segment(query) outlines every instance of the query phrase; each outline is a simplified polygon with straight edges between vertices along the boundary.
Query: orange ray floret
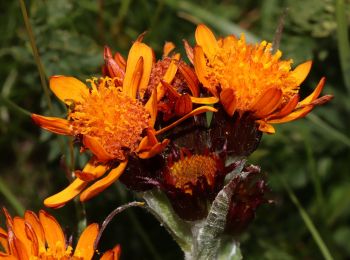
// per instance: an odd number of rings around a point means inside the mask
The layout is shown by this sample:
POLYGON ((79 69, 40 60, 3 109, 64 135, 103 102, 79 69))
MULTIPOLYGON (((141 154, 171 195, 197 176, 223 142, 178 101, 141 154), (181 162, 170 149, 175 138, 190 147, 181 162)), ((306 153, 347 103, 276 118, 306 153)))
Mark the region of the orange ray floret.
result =
MULTIPOLYGON (((82 144, 82 151, 89 149, 94 156, 82 171, 76 171, 77 178, 64 190, 48 198, 43 202, 46 206, 56 208, 62 206, 79 194, 81 201, 85 201, 93 197, 108 187, 119 178, 126 168, 129 156, 137 156, 144 159, 150 158, 163 151, 169 140, 165 139, 159 142, 156 136, 162 133, 191 116, 208 111, 217 111, 209 106, 204 106, 188 111, 179 119, 164 129, 156 131, 154 128, 157 116, 157 101, 159 97, 159 91, 164 91, 160 82, 146 98, 145 93, 149 85, 154 58, 152 49, 138 40, 133 44, 124 69, 122 58, 112 59, 109 49, 105 49, 105 70, 108 70, 109 75, 115 75, 115 78, 108 77, 87 80, 90 86, 89 87, 80 81, 72 77, 60 76, 55 76, 50 79, 50 87, 57 97, 68 105, 68 115, 67 119, 48 117, 33 114, 32 118, 39 126, 54 133, 75 136, 82 144)), ((169 67, 163 76, 163 80, 170 83, 174 77, 177 69, 175 61, 171 61, 169 67)), ((172 46, 168 46, 166 51, 170 51, 172 46)))
POLYGON ((304 81, 310 71, 312 62, 308 61, 298 66, 293 70, 291 66, 293 60, 281 60, 282 53, 278 50, 275 54, 271 52, 272 44, 268 43, 264 41, 259 44, 247 44, 243 34, 240 39, 232 35, 222 39, 217 40, 209 28, 202 24, 197 27, 195 35, 197 45, 192 50, 187 46, 188 51, 192 57, 196 73, 204 88, 208 89, 212 94, 219 98, 226 112, 231 116, 236 112, 241 113, 248 112, 252 114, 259 125, 259 130, 264 132, 273 133, 275 129, 269 124, 287 122, 304 116, 312 110, 314 106, 328 101, 333 97, 329 95, 321 97, 321 101, 317 101, 324 84, 324 78, 311 96, 312 97, 298 103, 294 102, 299 95, 300 84, 304 81))
MULTIPOLYGON (((98 224, 94 223, 85 228, 80 237, 74 250, 72 246, 67 244, 62 228, 55 218, 42 209, 37 216, 33 211, 25 211, 24 218, 18 217, 12 218, 9 214, 6 209, 4 209, 7 225, 7 231, 0 228, 0 244, 4 251, 0 251, 0 259, 14 259, 29 260, 33 259, 56 260, 62 259, 91 260, 95 253, 94 244, 97 238, 99 232, 99 228, 98 224)), ((102 255, 101 259, 118 260, 121 248, 117 245, 113 250, 108 251, 102 255)))

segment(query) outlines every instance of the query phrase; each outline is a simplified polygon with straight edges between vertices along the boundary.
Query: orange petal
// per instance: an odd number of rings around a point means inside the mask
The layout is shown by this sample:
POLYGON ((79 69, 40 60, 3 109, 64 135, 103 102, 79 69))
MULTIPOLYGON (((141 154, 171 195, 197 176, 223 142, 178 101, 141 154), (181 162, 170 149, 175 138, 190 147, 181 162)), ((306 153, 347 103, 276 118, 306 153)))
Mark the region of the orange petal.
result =
POLYGON ((159 143, 155 135, 155 130, 153 129, 148 129, 147 132, 147 136, 146 136, 141 140, 139 145, 136 151, 137 152, 138 152, 151 149, 151 147, 158 143, 159 143))
POLYGON ((211 105, 216 103, 220 100, 216 97, 191 97, 192 104, 193 103, 198 104, 211 105))
POLYGON ((322 91, 325 84, 325 77, 322 77, 314 91, 307 97, 300 102, 299 101, 298 107, 301 106, 306 105, 310 103, 316 99, 317 99, 320 94, 322 91))
POLYGON ((13 232, 14 232, 16 237, 21 241, 23 245, 26 249, 24 249, 28 252, 31 252, 32 244, 32 243, 27 237, 25 230, 25 223, 24 219, 19 217, 15 217, 13 220, 13 232))
POLYGON ((94 223, 86 227, 80 237, 75 250, 74 255, 75 257, 79 257, 83 259, 92 259, 92 258, 94 254, 94 243, 97 237, 99 231, 99 227, 98 224, 94 223))
POLYGON ((120 256, 121 252, 121 248, 120 245, 116 245, 112 250, 109 250, 104 253, 100 259, 101 260, 118 260, 120 256))
POLYGON ((196 74, 199 80, 203 85, 204 87, 209 88, 209 89, 215 97, 216 95, 217 97, 217 93, 216 89, 214 89, 210 88, 210 85, 207 79, 206 78, 207 73, 206 68, 206 61, 203 50, 200 46, 195 46, 194 51, 194 66, 196 74))
POLYGON ((52 76, 50 79, 50 88, 59 99, 67 104, 71 104, 73 102, 71 101, 78 102, 83 102, 84 98, 83 97, 89 94, 89 92, 88 88, 84 83, 77 79, 73 77, 61 76, 52 76))
POLYGON ((167 57, 171 51, 175 49, 175 44, 172 42, 167 42, 164 44, 163 51, 163 57, 167 57))
MULTIPOLYGON (((177 67, 177 62, 180 58, 180 54, 175 54, 172 60, 163 77, 162 80, 163 81, 170 84, 172 80, 173 80, 177 72, 178 66, 177 67)), ((165 92, 164 88, 161 82, 157 85, 157 100, 159 101, 164 96, 165 92)))
POLYGON ((269 123, 273 123, 271 124, 278 123, 283 123, 288 122, 301 118, 305 116, 310 112, 311 112, 314 106, 310 105, 311 106, 306 106, 303 108, 293 112, 286 116, 282 118, 270 120, 266 121, 269 123))
POLYGON ((169 143, 170 141, 169 139, 165 139, 160 143, 155 144, 153 147, 152 146, 149 150, 138 153, 138 157, 142 159, 147 159, 152 157, 162 152, 169 143))
POLYGON ((189 61, 193 64, 193 63, 194 58, 193 49, 186 40, 183 40, 184 45, 187 57, 188 57, 189 61))
POLYGON ((263 93, 258 100, 252 107, 251 109, 254 113, 254 116, 258 118, 263 118, 275 111, 282 101, 282 92, 280 89, 274 88, 270 88, 263 93))
POLYGON ((78 170, 75 171, 75 175, 80 179, 88 182, 96 179, 101 177, 109 168, 109 166, 105 164, 101 164, 98 160, 97 158, 93 157, 85 166, 83 170, 80 171, 78 170))
POLYGON ((96 182, 85 190, 81 195, 80 198, 81 201, 84 202, 90 199, 107 188, 120 177, 120 176, 124 171, 127 165, 128 161, 127 160, 120 163, 117 168, 112 169, 108 175, 100 180, 96 182))
POLYGON ((259 131, 264 132, 270 134, 274 134, 275 132, 275 130, 273 126, 261 120, 259 120, 255 122, 259 124, 259 131))
POLYGON ((163 133, 174 127, 183 121, 189 118, 190 117, 206 112, 216 112, 218 111, 214 108, 210 106, 202 106, 200 107, 195 109, 186 115, 169 125, 157 131, 156 130, 156 135, 162 134, 163 133))
POLYGON ((16 257, 15 259, 27 260, 31 259, 29 257, 31 254, 32 253, 27 251, 25 246, 16 236, 12 229, 10 228, 8 232, 8 238, 9 248, 10 254, 15 256, 16 257))
POLYGON ((189 88, 191 92, 194 97, 198 97, 199 95, 199 82, 197 77, 194 72, 190 67, 183 63, 179 63, 179 65, 178 67, 180 72, 183 76, 184 77, 189 88))
POLYGON ((223 89, 220 94, 220 100, 225 110, 229 116, 233 116, 234 112, 236 111, 237 105, 237 101, 236 96, 233 89, 227 88, 225 89, 223 89))
POLYGON ((138 41, 136 41, 131 48, 129 52, 127 63, 126 71, 123 83, 123 92, 135 99, 137 91, 140 93, 141 99, 148 85, 152 67, 153 63, 153 53, 152 49, 145 44, 138 41), (139 73, 140 67, 139 69, 137 65, 141 57, 143 61, 142 68, 142 76, 138 85, 136 89, 135 84, 135 75, 139 73))
POLYGON ((144 106, 147 111, 148 111, 150 115, 149 126, 153 128, 155 124, 157 116, 158 109, 157 106, 157 88, 155 88, 152 93, 150 98, 147 102, 145 106, 144 106))
POLYGON ((175 114, 178 116, 183 116, 186 114, 191 112, 192 110, 192 102, 189 94, 183 94, 176 100, 175 107, 175 114))
POLYGON ((113 59, 111 51, 109 47, 105 45, 104 50, 104 54, 105 68, 107 69, 108 73, 111 78, 117 77, 121 79, 125 78, 124 77, 125 72, 124 72, 123 68, 121 68, 117 62, 113 59))
POLYGON ((269 120, 279 118, 281 118, 291 113, 295 108, 298 103, 299 99, 299 95, 297 94, 295 94, 282 109, 273 114, 270 115, 266 118, 269 120))
POLYGON ((196 43, 203 48, 204 53, 210 57, 215 55, 219 47, 216 39, 214 35, 210 29, 203 24, 199 24, 196 29, 195 34, 196 43))
POLYGON ((24 217, 26 223, 30 225, 34 232, 36 236, 39 248, 41 248, 45 246, 45 237, 43 228, 40 222, 38 217, 34 212, 26 210, 24 217))
POLYGON ((309 73, 311 69, 312 63, 312 61, 308 61, 299 65, 293 70, 291 75, 297 80, 296 84, 299 86, 306 78, 309 73))
POLYGON ((126 68, 126 62, 123 56, 118 52, 116 52, 114 56, 114 59, 117 63, 120 68, 125 72, 126 68))
POLYGON ((179 94, 173 86, 168 83, 163 81, 162 79, 161 81, 162 85, 176 98, 180 98, 181 95, 179 94))
POLYGON ((35 114, 32 114, 31 116, 34 122, 42 128, 54 133, 64 135, 73 135, 74 133, 69 121, 65 119, 53 117, 47 117, 35 114))
POLYGON ((44 231, 46 242, 49 248, 50 248, 54 253, 56 248, 61 248, 61 250, 66 248, 66 244, 64 234, 60 225, 55 218, 43 210, 39 210, 39 218, 44 231))
POLYGON ((45 199, 44 202, 45 206, 52 208, 56 208, 60 207, 64 205, 75 197, 87 186, 88 182, 83 181, 78 178, 77 178, 63 190, 60 192, 50 197, 45 199))
POLYGON ((83 142, 84 146, 91 150, 92 153, 97 157, 99 161, 104 162, 108 161, 113 159, 113 156, 107 152, 104 148, 95 137, 87 136, 84 135, 83 138, 83 142))
MULTIPOLYGON (((40 248, 38 238, 36 234, 35 233, 34 229, 26 222, 25 223, 25 232, 27 237, 31 242, 31 255, 38 256, 39 254, 40 248)), ((43 244, 42 246, 44 246, 43 244)))

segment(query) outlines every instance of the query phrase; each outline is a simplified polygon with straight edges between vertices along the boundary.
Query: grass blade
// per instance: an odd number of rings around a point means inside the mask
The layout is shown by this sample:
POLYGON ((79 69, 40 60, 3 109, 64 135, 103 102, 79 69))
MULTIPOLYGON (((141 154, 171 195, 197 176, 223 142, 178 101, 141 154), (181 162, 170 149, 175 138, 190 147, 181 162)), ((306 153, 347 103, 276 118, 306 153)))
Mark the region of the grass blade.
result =
POLYGON ((302 206, 298 199, 291 189, 285 181, 281 179, 281 181, 285 188, 291 200, 297 208, 301 217, 303 220, 306 226, 320 250, 325 260, 332 260, 334 259, 330 253, 326 245, 320 235, 317 229, 309 216, 305 210, 302 206))
POLYGON ((52 109, 52 104, 47 84, 46 79, 44 68, 41 61, 36 44, 35 39, 30 22, 25 4, 23 0, 19 0, 20 6, 22 13, 25 25, 28 35, 30 43, 33 53, 34 59, 36 63, 39 72, 41 83, 46 99, 49 110, 52 112, 53 108, 52 109))

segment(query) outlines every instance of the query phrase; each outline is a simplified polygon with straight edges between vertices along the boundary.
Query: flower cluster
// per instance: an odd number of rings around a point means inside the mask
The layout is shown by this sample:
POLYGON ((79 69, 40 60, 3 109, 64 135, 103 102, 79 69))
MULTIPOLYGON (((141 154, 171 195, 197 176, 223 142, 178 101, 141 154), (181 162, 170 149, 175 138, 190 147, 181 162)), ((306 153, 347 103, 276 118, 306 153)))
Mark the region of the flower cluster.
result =
MULTIPOLYGON (((254 216, 257 207, 265 202, 266 182, 258 167, 245 166, 239 175, 232 174, 240 167, 243 158, 251 154, 257 147, 263 133, 275 133, 274 124, 283 123, 304 117, 316 106, 327 102, 333 97, 329 95, 319 97, 325 83, 324 77, 310 95, 301 100, 299 93, 301 84, 310 72, 312 62, 308 61, 292 69, 292 60, 283 60, 281 51, 272 52, 272 45, 264 41, 259 44, 248 44, 243 34, 239 39, 232 35, 217 39, 208 27, 202 24, 196 28, 194 47, 185 40, 185 49, 190 63, 186 63, 178 53, 174 52, 175 46, 169 42, 165 44, 162 58, 157 61, 152 49, 144 43, 142 34, 133 44, 126 59, 118 52, 113 55, 109 47, 104 47, 102 77, 87 79, 87 85, 74 77, 54 76, 50 78, 50 88, 57 97, 67 105, 68 113, 66 119, 31 114, 34 122, 43 128, 57 134, 73 136, 83 152, 90 152, 91 158, 83 169, 74 171, 75 179, 63 190, 45 200, 44 205, 53 208, 60 207, 79 195, 81 201, 85 202, 103 191, 118 179, 133 191, 142 191, 157 188, 166 194, 176 214, 185 220, 198 220, 206 217, 211 203, 229 181, 233 192, 227 216, 227 232, 236 232, 242 230, 254 216)), ((11 246, 15 237, 24 237, 13 230, 12 220, 8 220, 9 231, 7 235, 11 253, 15 252, 11 246)), ((61 238, 60 254, 71 254, 71 249, 66 247, 61 238)), ((27 226, 27 219, 21 221, 22 226, 27 226)), ((48 215, 40 213, 43 219, 48 215)), ((98 228, 94 226, 87 230, 98 228)))
MULTIPOLYGON (((80 237, 75 248, 72 247, 71 242, 67 243, 66 239, 61 227, 55 218, 43 210, 40 211, 38 215, 31 211, 26 211, 23 219, 17 216, 13 218, 10 216, 6 209, 4 209, 6 219, 7 231, 0 227, 0 244, 5 251, 0 253, 0 258, 11 260, 19 259, 23 260, 30 259, 64 259, 87 260, 92 259, 96 251, 94 247, 95 242, 99 233, 99 228, 98 224, 94 223, 85 228, 80 237)), ((120 253, 120 246, 118 245, 106 252, 101 256, 100 260, 118 260, 120 253)))

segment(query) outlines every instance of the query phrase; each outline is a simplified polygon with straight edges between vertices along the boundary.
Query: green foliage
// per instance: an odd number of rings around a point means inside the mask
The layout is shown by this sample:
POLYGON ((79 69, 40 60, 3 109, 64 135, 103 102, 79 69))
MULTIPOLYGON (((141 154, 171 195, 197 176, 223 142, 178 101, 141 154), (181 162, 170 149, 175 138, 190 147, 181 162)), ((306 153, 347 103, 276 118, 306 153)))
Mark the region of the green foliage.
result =
MULTIPOLYGON (((348 242, 350 238, 349 218, 350 214, 349 192, 350 188, 350 134, 350 97, 346 87, 349 45, 346 35, 349 31, 350 17, 349 1, 345 0, 341 14, 337 13, 336 0, 302 0, 228 1, 200 0, 116 1, 64 0, 56 1, 33 0, 25 1, 41 61, 47 78, 56 74, 72 75, 83 80, 92 76, 99 76, 103 46, 107 45, 125 55, 132 42, 141 32, 148 31, 144 40, 156 50, 159 58, 165 41, 174 41, 183 54, 182 39, 188 39, 192 45, 195 23, 202 22, 213 28, 217 35, 249 33, 252 41, 259 39, 273 40, 279 17, 285 7, 289 8, 280 47, 286 58, 292 58, 296 65, 310 58, 315 62, 310 74, 301 91, 303 95, 309 94, 323 75, 328 79, 324 92, 335 94, 335 99, 327 105, 317 108, 305 119, 279 126, 275 135, 265 135, 259 148, 251 157, 249 161, 259 165, 268 174, 274 205, 264 206, 258 210, 256 219, 247 231, 239 237, 243 257, 250 259, 320 259, 322 254, 298 210, 292 202, 281 180, 286 182, 298 199, 301 208, 307 213, 334 259, 345 259, 350 257, 348 242)), ((45 133, 33 124, 26 113, 50 114, 41 85, 40 79, 18 1, 1 1, 0 32, 0 145, 1 149, 0 166, 0 200, 14 215, 23 208, 35 210, 42 208, 43 199, 66 186, 68 182, 63 164, 68 169, 81 167, 87 158, 79 155, 79 151, 68 149, 70 140, 45 133)), ((111 224, 102 241, 103 247, 110 248, 116 243, 121 243, 124 259, 156 259, 153 247, 163 259, 180 259, 182 254, 170 237, 150 215, 138 209, 137 215, 123 215, 111 224)), ((86 204, 88 221, 102 221, 111 210, 133 197, 125 188, 116 185, 86 204)), ((80 217, 71 214, 76 211, 71 203, 62 209, 52 212, 65 225, 74 230, 73 222, 78 223, 80 217)), ((52 95, 54 116, 65 115, 65 109, 52 95)))

